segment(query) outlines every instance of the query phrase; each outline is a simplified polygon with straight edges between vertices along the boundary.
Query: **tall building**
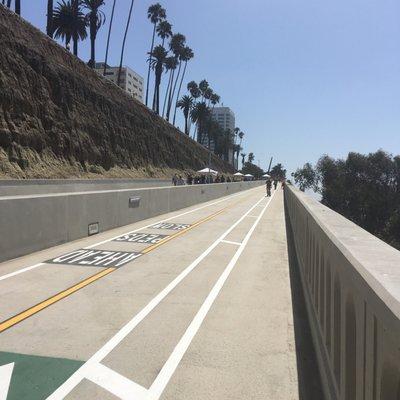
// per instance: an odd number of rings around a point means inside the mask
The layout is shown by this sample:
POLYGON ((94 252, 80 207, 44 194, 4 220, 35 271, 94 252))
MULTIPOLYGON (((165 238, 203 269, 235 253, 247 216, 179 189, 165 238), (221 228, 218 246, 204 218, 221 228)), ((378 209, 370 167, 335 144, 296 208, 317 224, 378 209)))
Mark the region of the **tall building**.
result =
MULTIPOLYGON (((212 119, 215 121, 225 130, 229 129, 232 134, 234 132, 235 124, 235 115, 232 110, 228 107, 214 107, 212 110, 212 119)), ((230 149, 228 155, 228 159, 227 161, 233 165, 234 159, 233 149, 230 149)))
MULTIPOLYGON (((143 103, 143 83, 144 81, 142 77, 134 71, 128 67, 124 66, 121 70, 120 82, 119 86, 124 90, 130 95, 138 100, 143 103)), ((112 67, 107 65, 105 76, 107 79, 117 84, 118 78, 118 73, 119 67, 112 67)), ((104 69, 104 62, 100 62, 95 64, 95 70, 101 75, 103 75, 104 69)))

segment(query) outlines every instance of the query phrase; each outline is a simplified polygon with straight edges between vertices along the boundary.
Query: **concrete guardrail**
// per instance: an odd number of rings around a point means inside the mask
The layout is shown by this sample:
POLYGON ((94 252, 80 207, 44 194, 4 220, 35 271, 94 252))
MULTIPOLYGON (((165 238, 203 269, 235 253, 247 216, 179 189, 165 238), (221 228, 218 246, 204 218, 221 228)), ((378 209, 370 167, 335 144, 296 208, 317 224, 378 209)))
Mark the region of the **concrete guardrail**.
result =
POLYGON ((98 229, 101 232, 203 202, 261 185, 262 181, 232 183, 149 188, 87 191, 78 192, 9 196, 0 196, 0 262, 84 237, 98 229))
POLYGON ((290 224, 311 327, 326 398, 330 400, 400 400, 400 252, 375 237, 340 215, 292 187, 288 186, 285 190, 285 205, 290 224))

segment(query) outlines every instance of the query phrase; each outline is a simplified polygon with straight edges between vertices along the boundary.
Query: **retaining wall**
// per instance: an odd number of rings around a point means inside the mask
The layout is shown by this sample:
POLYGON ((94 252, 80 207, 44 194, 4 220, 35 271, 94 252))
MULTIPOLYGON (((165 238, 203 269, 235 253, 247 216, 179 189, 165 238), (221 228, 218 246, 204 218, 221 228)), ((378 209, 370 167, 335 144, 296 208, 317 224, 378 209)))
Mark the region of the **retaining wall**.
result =
POLYGON ((319 368, 322 377, 326 399, 333 400, 400 400, 400 252, 375 237, 345 218, 290 186, 285 188, 285 205, 293 235, 297 258, 315 347, 317 351, 319 368))
POLYGON ((87 236, 89 224, 98 223, 100 232, 132 223, 141 220, 248 189, 261 185, 262 181, 244 182, 217 184, 131 189, 108 190, 81 192, 7 196, 0 197, 0 261, 6 260, 87 236), (130 199, 140 196, 140 201, 137 207, 130 207, 130 199))
POLYGON ((88 191, 111 190, 154 187, 171 186, 171 180, 151 179, 99 179, 95 180, 83 179, 25 179, 23 180, 0 180, 0 196, 12 196, 23 195, 78 192, 88 191))

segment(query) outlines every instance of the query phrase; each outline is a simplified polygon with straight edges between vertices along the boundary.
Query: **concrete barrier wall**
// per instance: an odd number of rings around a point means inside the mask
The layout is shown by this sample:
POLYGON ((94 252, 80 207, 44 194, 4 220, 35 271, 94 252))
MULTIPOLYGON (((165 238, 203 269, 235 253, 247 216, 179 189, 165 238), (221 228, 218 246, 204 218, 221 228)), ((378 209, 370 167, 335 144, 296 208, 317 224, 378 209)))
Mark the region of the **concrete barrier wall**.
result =
POLYGON ((317 351, 319 367, 323 381, 326 399, 355 400, 400 400, 400 252, 391 247, 335 212, 292 187, 286 187, 285 192, 285 205, 291 228, 315 346, 317 351))
POLYGON ((81 179, 27 179, 23 180, 0 180, 0 196, 11 196, 24 195, 75 192, 89 191, 110 190, 127 189, 151 187, 171 186, 171 180, 151 179, 99 179, 95 180, 81 179))
POLYGON ((104 231, 158 215, 262 185, 263 181, 247 182, 151 188, 108 190, 85 192, 42 194, 19 196, 6 196, 0 197, 0 262, 66 242, 88 236, 88 224, 98 223, 100 231, 104 231), (140 205, 136 208, 129 208, 129 199, 133 197, 140 197, 140 205))

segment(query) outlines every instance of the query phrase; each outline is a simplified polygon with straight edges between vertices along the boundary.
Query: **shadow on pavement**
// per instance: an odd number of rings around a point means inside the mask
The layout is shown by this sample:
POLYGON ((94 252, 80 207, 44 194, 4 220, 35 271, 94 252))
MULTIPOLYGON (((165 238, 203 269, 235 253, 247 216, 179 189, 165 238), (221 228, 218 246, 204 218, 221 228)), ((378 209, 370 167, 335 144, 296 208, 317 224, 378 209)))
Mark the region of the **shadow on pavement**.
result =
POLYGON ((289 268, 291 287, 294 327, 298 377, 299 387, 299 400, 324 400, 324 395, 322 389, 320 374, 318 368, 317 360, 311 334, 311 330, 308 318, 304 295, 301 283, 300 275, 293 238, 293 234, 285 204, 285 218, 289 263, 289 268))

